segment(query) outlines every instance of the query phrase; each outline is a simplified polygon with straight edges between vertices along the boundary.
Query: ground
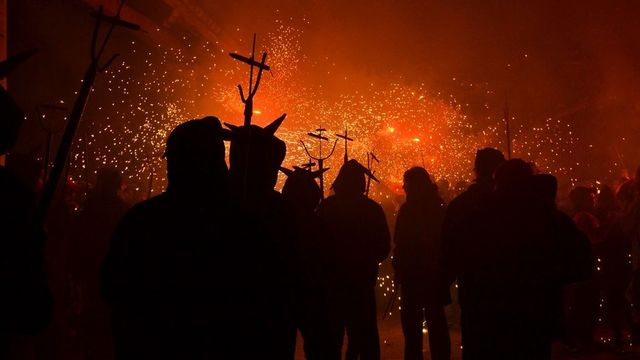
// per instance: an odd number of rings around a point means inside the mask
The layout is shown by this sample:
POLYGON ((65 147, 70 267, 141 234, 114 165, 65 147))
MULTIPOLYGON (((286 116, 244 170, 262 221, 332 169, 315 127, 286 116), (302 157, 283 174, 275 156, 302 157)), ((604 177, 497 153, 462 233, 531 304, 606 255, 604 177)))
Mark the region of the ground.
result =
MULTIPOLYGON (((398 315, 394 315, 387 319, 379 319, 378 326, 379 324, 382 360, 403 360, 403 337, 398 315)), ((602 352, 595 354, 578 356, 569 354, 561 344, 554 344, 553 360, 567 360, 571 359, 582 360, 625 360, 636 359, 640 360, 640 346, 636 346, 631 353, 617 356, 611 353, 606 352, 602 352)), ((452 360, 460 360, 461 356, 460 349, 461 341, 459 328, 453 320, 450 324, 452 347, 452 360)), ((305 360, 301 348, 301 339, 299 336, 296 351, 296 360, 305 360)), ((427 338, 425 334, 424 341, 424 360, 430 360, 427 338)), ((448 312, 450 318, 455 318, 454 312, 450 308, 448 312)))

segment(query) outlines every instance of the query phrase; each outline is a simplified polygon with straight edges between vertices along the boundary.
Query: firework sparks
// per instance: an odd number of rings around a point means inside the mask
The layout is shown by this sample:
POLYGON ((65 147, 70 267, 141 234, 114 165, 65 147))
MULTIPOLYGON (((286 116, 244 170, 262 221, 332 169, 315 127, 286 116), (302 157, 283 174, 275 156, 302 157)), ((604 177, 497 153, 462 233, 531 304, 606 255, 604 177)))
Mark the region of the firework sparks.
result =
MULTIPOLYGON (((269 62, 274 70, 265 76, 255 104, 254 122, 260 126, 285 111, 289 116, 278 134, 287 144, 288 150, 285 165, 289 167, 309 162, 300 142, 307 132, 321 125, 331 134, 341 132, 346 126, 355 140, 350 146, 350 156, 364 163, 368 151, 375 150, 380 159, 376 175, 390 190, 399 191, 403 172, 411 166, 424 165, 436 179, 448 179, 450 183, 472 180, 472 162, 476 149, 487 146, 500 147, 504 131, 499 118, 482 126, 463 112, 464 108, 453 96, 445 97, 421 84, 409 86, 397 82, 379 83, 345 94, 327 94, 321 85, 302 81, 307 69, 320 67, 317 62, 306 58, 301 49, 304 31, 281 23, 277 32, 266 36, 263 42, 264 49, 269 53, 269 62)), ((72 174, 74 178, 83 180, 83 168, 89 167, 93 174, 101 164, 116 166, 136 187, 144 187, 151 173, 155 174, 156 193, 166 184, 164 163, 160 157, 168 133, 178 124, 189 119, 214 113, 227 122, 240 123, 243 109, 234 86, 245 77, 245 70, 226 56, 225 49, 218 49, 215 44, 202 43, 198 52, 189 44, 183 49, 157 47, 145 50, 132 41, 130 51, 143 59, 134 64, 125 60, 108 73, 108 78, 100 89, 86 123, 87 137, 78 140, 72 163, 72 174), (86 154, 81 141, 87 141, 86 154)), ((530 128, 520 127, 515 129, 513 139, 514 154, 534 161, 543 169, 554 173, 569 174, 573 166, 561 163, 561 155, 570 153, 574 141, 570 125, 548 118, 543 126, 530 128)), ((342 162, 341 156, 334 156, 326 162, 331 169, 327 174, 329 185, 342 162)))

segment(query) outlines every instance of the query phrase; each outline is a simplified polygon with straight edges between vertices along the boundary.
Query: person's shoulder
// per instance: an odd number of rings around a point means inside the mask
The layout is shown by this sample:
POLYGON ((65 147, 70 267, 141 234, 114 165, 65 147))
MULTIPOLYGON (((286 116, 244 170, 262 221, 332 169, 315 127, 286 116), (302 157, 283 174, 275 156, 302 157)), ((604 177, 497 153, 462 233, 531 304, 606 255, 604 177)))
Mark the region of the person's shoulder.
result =
POLYGON ((373 211, 377 211, 384 212, 384 211, 381 205, 376 201, 366 196, 362 196, 362 203, 369 209, 373 211))
POLYGON ((470 188, 461 193, 451 200, 447 208, 452 211, 456 211, 455 210, 466 206, 472 199, 476 193, 474 190, 471 190, 471 186, 470 188))
POLYGON ((167 194, 163 193, 135 204, 129 208, 125 215, 126 218, 138 218, 147 216, 148 214, 155 213, 163 210, 161 209, 170 208, 169 200, 167 194))
POLYGON ((588 212, 584 211, 581 211, 574 214, 573 219, 576 222, 597 222, 597 221, 596 217, 592 214, 588 212))
POLYGON ((289 203, 283 195, 279 192, 274 190, 270 192, 269 197, 269 201, 273 204, 277 206, 288 207, 289 203))
POLYGON ((322 200, 322 201, 319 206, 321 208, 331 207, 332 206, 337 203, 338 200, 335 195, 330 195, 330 196, 322 200))
POLYGON ((566 212, 559 209, 556 209, 554 214, 557 221, 564 223, 572 223, 573 225, 573 221, 571 217, 566 212))

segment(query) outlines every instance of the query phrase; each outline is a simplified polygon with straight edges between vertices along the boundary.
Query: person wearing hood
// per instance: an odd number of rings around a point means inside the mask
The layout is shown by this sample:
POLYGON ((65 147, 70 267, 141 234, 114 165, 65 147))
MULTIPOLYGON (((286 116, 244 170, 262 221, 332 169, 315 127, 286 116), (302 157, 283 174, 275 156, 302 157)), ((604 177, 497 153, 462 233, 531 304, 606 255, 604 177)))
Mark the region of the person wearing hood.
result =
POLYGON ((365 176, 373 176, 364 166, 352 159, 343 165, 332 186, 335 194, 323 201, 318 210, 320 219, 328 226, 332 241, 330 257, 335 260, 331 276, 332 317, 334 321, 335 341, 341 346, 345 330, 348 338, 347 359, 380 359, 380 348, 376 313, 375 288, 379 264, 388 256, 390 249, 390 235, 386 219, 382 207, 365 195, 365 176))

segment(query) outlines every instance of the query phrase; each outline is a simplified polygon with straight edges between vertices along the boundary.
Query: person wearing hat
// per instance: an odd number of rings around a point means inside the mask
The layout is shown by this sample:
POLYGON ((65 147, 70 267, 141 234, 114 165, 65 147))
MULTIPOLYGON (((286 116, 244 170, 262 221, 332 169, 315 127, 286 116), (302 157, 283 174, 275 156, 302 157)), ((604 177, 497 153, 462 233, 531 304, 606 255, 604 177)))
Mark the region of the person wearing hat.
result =
POLYGON ((347 359, 380 359, 380 349, 376 310, 375 291, 379 263, 386 259, 390 250, 390 235, 385 215, 381 206, 364 194, 366 185, 365 176, 374 177, 364 166, 352 159, 342 166, 332 186, 335 194, 323 201, 318 210, 319 217, 326 224, 330 234, 328 248, 334 265, 330 274, 331 294, 332 303, 330 316, 333 322, 334 341, 337 347, 341 348, 345 330, 348 338, 347 359))
POLYGON ((227 137, 218 119, 213 116, 201 119, 191 120, 177 126, 168 137, 166 151, 168 186, 165 192, 136 205, 126 213, 116 228, 102 272, 101 288, 103 297, 112 307, 116 358, 121 359, 194 359, 233 358, 230 354, 231 338, 223 329, 235 323, 234 313, 228 309, 234 302, 234 291, 232 277, 222 276, 231 271, 236 254, 233 221, 238 217, 229 206, 228 177, 223 139, 227 137))
POLYGON ((242 272, 238 272, 238 283, 243 285, 242 291, 238 292, 238 300, 246 305, 239 313, 243 320, 243 328, 239 333, 243 340, 252 346, 246 346, 234 358, 246 358, 294 359, 296 334, 294 307, 294 248, 296 241, 296 233, 293 209, 281 193, 274 189, 279 171, 286 154, 286 144, 274 134, 284 119, 282 116, 265 127, 255 125, 243 126, 224 124, 232 130, 229 158, 229 169, 230 187, 234 205, 240 209, 242 214, 237 225, 239 230, 248 230, 241 233, 242 255, 245 265, 242 272))

